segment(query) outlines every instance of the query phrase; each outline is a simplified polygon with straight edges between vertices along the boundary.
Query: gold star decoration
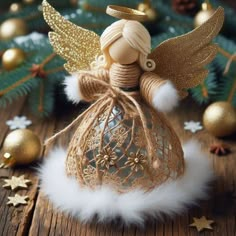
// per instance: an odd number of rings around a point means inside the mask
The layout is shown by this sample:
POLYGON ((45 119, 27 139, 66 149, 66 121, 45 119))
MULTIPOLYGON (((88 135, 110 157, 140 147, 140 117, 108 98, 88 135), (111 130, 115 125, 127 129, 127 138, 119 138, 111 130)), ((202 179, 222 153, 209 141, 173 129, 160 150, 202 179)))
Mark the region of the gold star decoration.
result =
POLYGON ((0 163, 0 169, 4 168, 5 169, 9 168, 8 167, 5 163, 0 163))
POLYGON ((5 179, 6 184, 3 185, 4 188, 7 188, 10 187, 12 191, 13 190, 20 188, 26 188, 29 186, 26 184, 31 183, 31 181, 27 179, 24 179, 24 175, 22 175, 19 177, 12 176, 12 178, 10 179, 5 179))
POLYGON ((27 203, 27 200, 30 198, 27 196, 21 196, 17 194, 16 193, 14 197, 8 197, 9 201, 8 200, 7 205, 13 205, 15 207, 21 204, 24 205, 28 204, 27 203))
POLYGON ((212 220, 207 220, 205 216, 200 217, 202 218, 195 218, 195 217, 193 218, 194 222, 195 223, 190 224, 191 227, 196 227, 198 232, 199 232, 205 229, 209 229, 212 230, 211 224, 215 222, 212 220))

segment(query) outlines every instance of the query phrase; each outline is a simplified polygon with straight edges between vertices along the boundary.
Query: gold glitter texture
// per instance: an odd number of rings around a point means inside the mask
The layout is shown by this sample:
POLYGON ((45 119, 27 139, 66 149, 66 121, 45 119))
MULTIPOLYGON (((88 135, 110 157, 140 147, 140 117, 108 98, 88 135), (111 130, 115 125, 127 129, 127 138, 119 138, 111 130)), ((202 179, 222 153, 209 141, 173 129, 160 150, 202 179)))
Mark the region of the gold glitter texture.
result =
POLYGON ((90 62, 94 61, 95 57, 101 54, 100 45, 100 37, 95 33, 78 26, 68 21, 59 14, 46 0, 42 2, 44 19, 48 24, 54 31, 49 33, 49 40, 53 47, 55 52, 68 62, 64 65, 66 70, 70 73, 76 72, 82 69, 88 69, 90 66, 90 62))
POLYGON ((187 94, 186 89, 194 87, 203 82, 209 71, 204 67, 208 64, 213 60, 217 53, 217 45, 213 44, 212 45, 212 41, 219 32, 223 24, 224 18, 224 9, 221 7, 219 7, 214 14, 208 21, 189 33, 167 40, 162 43, 150 54, 149 58, 155 61, 156 67, 153 72, 162 78, 171 80, 179 91, 182 98, 184 98, 187 94))

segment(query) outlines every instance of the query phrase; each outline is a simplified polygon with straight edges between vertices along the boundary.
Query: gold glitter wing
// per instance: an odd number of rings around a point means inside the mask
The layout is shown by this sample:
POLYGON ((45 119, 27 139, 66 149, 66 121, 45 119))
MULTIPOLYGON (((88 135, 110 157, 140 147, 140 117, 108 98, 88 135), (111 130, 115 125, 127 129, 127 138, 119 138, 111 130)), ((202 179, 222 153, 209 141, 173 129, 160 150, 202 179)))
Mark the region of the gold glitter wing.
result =
POLYGON ((224 9, 220 6, 209 20, 202 25, 190 32, 186 34, 167 40, 162 43, 150 54, 149 58, 155 61, 156 67, 153 72, 157 74, 162 78, 171 80, 179 92, 182 99, 188 94, 186 90, 190 88, 194 87, 203 82, 207 75, 209 71, 204 67, 208 64, 213 60, 217 53, 217 45, 212 43, 212 41, 219 32, 223 24, 224 18, 224 9))
POLYGON ((54 31, 49 33, 49 40, 53 47, 55 52, 68 62, 64 65, 66 70, 70 73, 72 73, 82 69, 88 69, 92 61, 94 61, 95 57, 101 54, 100 45, 100 37, 95 33, 78 26, 68 21, 64 18, 45 0, 44 0, 42 4, 43 8, 43 14, 45 20, 48 24, 54 31))

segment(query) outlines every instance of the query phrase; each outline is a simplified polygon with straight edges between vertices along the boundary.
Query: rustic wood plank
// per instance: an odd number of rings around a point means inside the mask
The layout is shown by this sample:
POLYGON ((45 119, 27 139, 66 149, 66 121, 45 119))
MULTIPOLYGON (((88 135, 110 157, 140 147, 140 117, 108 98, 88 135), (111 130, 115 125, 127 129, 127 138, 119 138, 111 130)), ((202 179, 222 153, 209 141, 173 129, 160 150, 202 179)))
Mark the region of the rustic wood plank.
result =
MULTIPOLYGON (((81 224, 80 222, 54 210, 52 206, 40 191, 33 216, 32 224, 30 228, 29 235, 81 235, 85 236, 100 235, 117 235, 128 236, 135 235, 139 236, 144 235, 161 235, 182 236, 180 235, 192 236, 199 235, 195 228, 188 227, 192 222, 192 217, 200 217, 204 214, 207 218, 212 219, 216 222, 213 231, 205 231, 200 235, 226 235, 230 236, 236 235, 235 208, 235 201, 228 196, 227 193, 235 191, 236 181, 236 174, 234 170, 236 163, 235 153, 236 149, 235 141, 235 137, 223 141, 228 143, 234 152, 226 157, 218 157, 208 153, 209 145, 213 143, 216 139, 210 135, 205 130, 201 131, 194 135, 187 131, 183 131, 183 123, 187 120, 201 121, 203 108, 199 107, 191 101, 187 100, 171 115, 171 121, 182 140, 187 140, 193 137, 198 140, 202 144, 204 149, 209 155, 214 165, 215 170, 218 177, 212 185, 213 187, 210 200, 201 201, 198 206, 193 207, 186 213, 180 216, 176 216, 173 220, 169 219, 165 219, 165 223, 153 222, 149 222, 144 229, 134 227, 126 228, 112 225, 114 224, 104 225, 94 224, 90 225, 86 224, 81 224), (231 207, 224 209, 229 199, 231 199, 231 207)), ((56 125, 58 131, 61 126, 63 126, 59 119, 56 125)), ((62 143, 66 142, 66 137, 63 138, 57 142, 62 143)))
MULTIPOLYGON (((6 206, 7 196, 14 194, 9 190, 1 189, 0 194, 0 199, 2 203, 0 210, 2 217, 0 224, 0 228, 2 235, 27 235, 29 230, 29 235, 97 235, 159 235, 199 235, 195 229, 188 226, 192 221, 192 217, 200 217, 205 214, 209 219, 213 219, 216 223, 213 231, 205 231, 201 235, 236 235, 235 198, 232 197, 235 192, 236 175, 233 167, 236 165, 235 153, 236 149, 235 140, 235 136, 230 139, 222 140, 231 146, 233 153, 225 157, 220 157, 210 154, 209 155, 213 162, 218 177, 214 184, 210 200, 201 202, 199 207, 195 207, 190 209, 189 213, 181 216, 175 217, 174 221, 166 218, 165 223, 149 222, 144 229, 139 229, 134 227, 124 228, 112 224, 108 225, 100 225, 96 224, 90 225, 84 225, 68 216, 62 214, 55 211, 52 206, 39 191, 39 196, 37 189, 38 180, 35 171, 25 168, 19 168, 6 170, 1 168, 0 173, 1 179, 15 175, 26 174, 26 177, 31 179, 33 183, 29 190, 22 190, 18 192, 21 194, 27 194, 31 197, 28 205, 17 208, 6 206)), ((194 135, 183 130, 183 122, 190 119, 197 120, 201 119, 201 112, 204 108, 200 108, 195 105, 186 113, 186 107, 191 107, 192 103, 187 101, 171 116, 171 121, 182 139, 186 140, 193 137, 199 140, 204 146, 206 152, 210 144, 216 140, 205 131, 202 131, 194 135)), ((63 117, 56 122, 52 119, 44 121, 40 121, 30 115, 27 116, 32 119, 34 124, 30 128, 39 134, 42 140, 51 135, 55 130, 59 130, 71 121, 71 117, 63 117)), ((0 127, 3 132, 0 133, 1 143, 9 129, 4 122, 18 114, 27 114, 28 111, 22 110, 23 102, 20 106, 14 106, 9 110, 1 112, 2 121, 0 127)), ((68 137, 64 137, 57 141, 57 145, 65 143, 68 137)), ((45 150, 46 154, 50 147, 45 150)))
MULTIPOLYGON (((0 136, 0 143, 2 147, 3 141, 4 139, 7 134, 8 130, 9 130, 7 124, 6 126, 6 121, 13 118, 14 116, 19 114, 19 113, 23 108, 23 106, 25 102, 25 100, 23 99, 11 105, 5 109, 1 108, 1 116, 0 131, 1 129, 0 136)), ((9 227, 5 226, 8 225, 8 219, 9 217, 7 213, 9 207, 5 205, 8 194, 9 191, 6 190, 1 187, 0 196, 1 201, 0 212, 1 217, 0 226, 1 231, 3 235, 9 232, 9 227)), ((2 184, 4 179, 9 177, 11 171, 4 169, 0 169, 1 186, 2 184)))
MULTIPOLYGON (((1 182, 1 186, 3 183, 3 179, 12 177, 12 175, 17 176, 24 174, 26 178, 30 179, 32 181, 32 185, 28 189, 24 190, 18 190, 17 193, 21 195, 29 195, 29 200, 27 206, 20 206, 16 208, 12 206, 7 206, 6 203, 8 201, 7 196, 12 196, 17 192, 2 188, 0 192, 2 202, 1 206, 0 211, 2 218, 0 223, 1 235, 26 235, 28 231, 32 219, 32 215, 35 205, 36 198, 38 193, 38 179, 34 172, 35 164, 24 167, 19 167, 7 169, 0 169, 1 182)), ((45 121, 39 120, 31 115, 24 106, 25 100, 23 99, 4 110, 1 110, 1 118, 4 117, 1 121, 0 127, 1 131, 0 138, 0 142, 2 142, 5 136, 4 133, 6 134, 10 132, 8 128, 5 124, 5 121, 12 118, 16 115, 25 115, 32 120, 32 124, 29 128, 40 136, 39 137, 42 141, 45 137, 45 135, 51 135, 53 131, 49 128, 54 122, 53 120, 49 121, 45 121)))

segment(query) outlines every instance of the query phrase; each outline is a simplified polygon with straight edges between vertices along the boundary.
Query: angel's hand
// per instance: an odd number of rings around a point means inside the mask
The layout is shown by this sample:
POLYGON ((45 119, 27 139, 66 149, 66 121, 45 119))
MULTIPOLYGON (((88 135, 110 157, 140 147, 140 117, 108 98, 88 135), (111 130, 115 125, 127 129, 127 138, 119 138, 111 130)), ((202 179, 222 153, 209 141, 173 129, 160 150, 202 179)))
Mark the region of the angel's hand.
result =
POLYGON ((142 76, 140 80, 140 88, 141 94, 146 102, 150 105, 152 106, 159 111, 164 112, 168 112, 172 110, 175 106, 177 106, 179 99, 178 93, 171 81, 162 79, 154 73, 150 72, 145 72, 142 76))
POLYGON ((64 82, 65 88, 65 92, 69 100, 70 100, 75 103, 79 103, 82 100, 87 102, 91 102, 97 99, 106 91, 106 87, 102 86, 98 81, 94 80, 94 78, 99 79, 103 81, 108 82, 109 78, 108 75, 108 71, 104 69, 100 69, 102 70, 92 71, 80 71, 79 73, 66 77, 64 82))

